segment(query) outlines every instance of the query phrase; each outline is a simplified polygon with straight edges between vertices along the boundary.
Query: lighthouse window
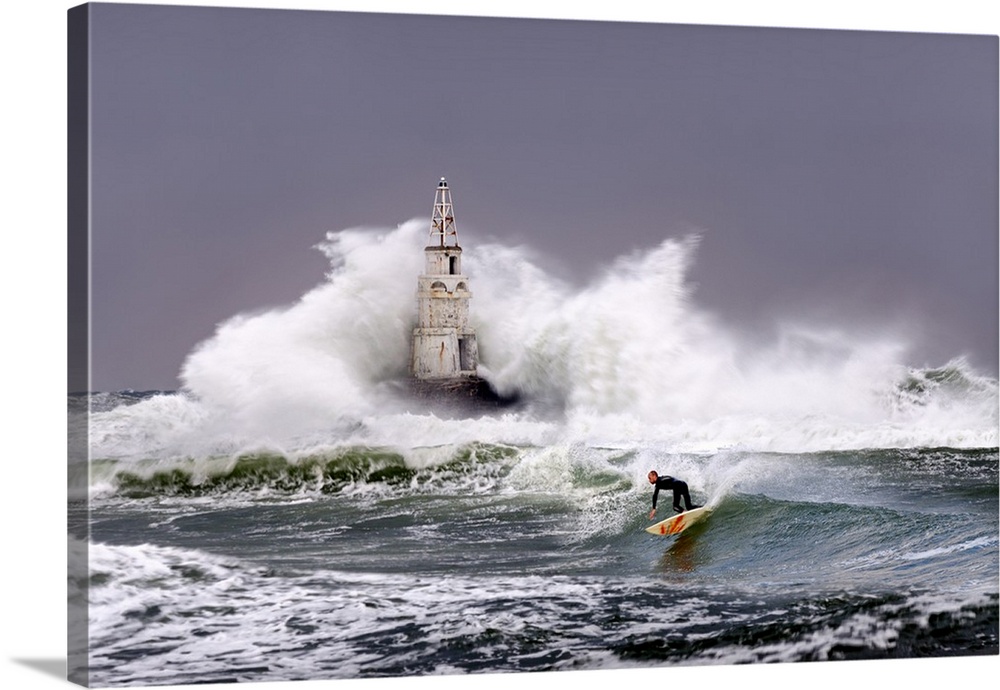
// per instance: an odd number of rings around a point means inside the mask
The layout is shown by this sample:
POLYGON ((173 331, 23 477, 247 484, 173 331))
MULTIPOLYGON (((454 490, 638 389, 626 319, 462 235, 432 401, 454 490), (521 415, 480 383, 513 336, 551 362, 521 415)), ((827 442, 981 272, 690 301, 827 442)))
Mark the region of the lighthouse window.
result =
POLYGON ((459 282, 456 286, 456 291, 467 291, 468 288, 464 282, 459 282))
POLYGON ((446 286, 443 282, 439 281, 435 281, 430 286, 432 290, 447 290, 446 286))
POLYGON ((458 273, 458 257, 452 255, 449 260, 450 260, 449 269, 449 273, 453 275, 458 273))

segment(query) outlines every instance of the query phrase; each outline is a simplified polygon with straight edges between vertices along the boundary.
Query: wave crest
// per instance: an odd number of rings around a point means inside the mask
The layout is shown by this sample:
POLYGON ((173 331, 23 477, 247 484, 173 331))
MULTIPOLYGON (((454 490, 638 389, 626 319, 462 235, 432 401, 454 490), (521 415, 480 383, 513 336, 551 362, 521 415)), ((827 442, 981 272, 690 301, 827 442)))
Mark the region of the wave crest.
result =
POLYGON ((961 358, 935 369, 914 369, 905 363, 907 345, 898 338, 865 336, 831 327, 824 330, 785 323, 771 343, 747 342, 694 303, 688 276, 698 245, 698 238, 668 239, 650 249, 621 257, 587 285, 578 288, 553 277, 531 251, 496 244, 470 247, 465 260, 473 290, 470 318, 478 334, 483 375, 503 394, 519 390, 530 403, 514 416, 449 423, 430 416, 417 402, 399 399, 393 382, 405 377, 426 223, 416 219, 393 229, 354 229, 330 234, 320 247, 332 262, 326 281, 288 307, 235 316, 191 352, 182 369, 183 395, 148 399, 95 412, 91 438, 97 457, 140 457, 160 454, 204 456, 262 446, 296 452, 325 444, 364 443, 413 447, 462 439, 501 443, 524 436, 554 442, 656 443, 701 450, 734 446, 789 450, 914 446, 994 447, 997 443, 998 381, 978 375, 961 358))

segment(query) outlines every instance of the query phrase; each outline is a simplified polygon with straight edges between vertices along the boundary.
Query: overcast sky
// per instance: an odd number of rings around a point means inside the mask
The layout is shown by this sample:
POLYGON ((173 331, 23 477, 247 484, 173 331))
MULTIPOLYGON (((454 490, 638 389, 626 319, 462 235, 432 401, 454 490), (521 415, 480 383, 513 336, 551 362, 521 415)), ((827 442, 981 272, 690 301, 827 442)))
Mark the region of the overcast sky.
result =
POLYGON ((242 312, 290 303, 323 280, 328 261, 314 247, 330 231, 362 225, 391 227, 430 213, 436 181, 443 175, 451 182, 463 247, 494 240, 527 244, 557 261, 566 278, 583 283, 614 257, 696 231, 703 236, 692 273, 695 304, 736 328, 765 339, 780 318, 801 318, 864 329, 904 324, 914 332, 913 365, 938 365, 963 354, 983 373, 996 374, 998 345, 998 44, 995 36, 368 14, 308 11, 95 4, 92 13, 93 389, 174 389, 184 357, 224 319, 242 312))

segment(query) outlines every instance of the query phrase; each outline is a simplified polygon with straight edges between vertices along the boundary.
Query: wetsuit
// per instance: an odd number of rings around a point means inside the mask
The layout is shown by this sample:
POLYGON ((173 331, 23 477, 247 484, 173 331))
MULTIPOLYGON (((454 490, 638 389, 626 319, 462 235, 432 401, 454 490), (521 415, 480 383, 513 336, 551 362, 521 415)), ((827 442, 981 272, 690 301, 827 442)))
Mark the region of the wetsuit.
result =
POLYGON ((683 497, 688 511, 696 507, 691 500, 686 482, 674 478, 669 476, 663 476, 657 478, 652 499, 652 506, 655 510, 660 489, 669 489, 673 490, 673 507, 676 512, 684 512, 681 506, 681 497, 683 497))

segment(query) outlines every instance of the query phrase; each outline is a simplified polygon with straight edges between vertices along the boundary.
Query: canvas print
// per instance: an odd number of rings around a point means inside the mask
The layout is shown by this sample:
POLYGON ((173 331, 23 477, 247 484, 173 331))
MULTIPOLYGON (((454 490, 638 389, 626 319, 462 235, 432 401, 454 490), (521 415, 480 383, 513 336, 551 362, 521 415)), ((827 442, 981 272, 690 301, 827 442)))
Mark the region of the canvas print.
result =
POLYGON ((69 10, 70 141, 69 654, 71 681, 107 687, 806 662, 998 655, 998 42, 995 36, 92 3, 69 10))

